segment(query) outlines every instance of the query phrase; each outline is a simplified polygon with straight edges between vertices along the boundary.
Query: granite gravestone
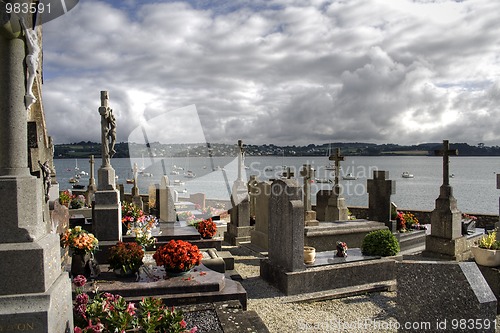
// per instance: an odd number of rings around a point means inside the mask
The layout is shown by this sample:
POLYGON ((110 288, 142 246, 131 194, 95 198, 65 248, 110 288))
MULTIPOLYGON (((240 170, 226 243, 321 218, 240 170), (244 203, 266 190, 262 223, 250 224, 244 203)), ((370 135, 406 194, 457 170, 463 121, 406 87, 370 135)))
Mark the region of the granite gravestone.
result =
POLYGON ((402 328, 397 332, 495 332, 495 325, 497 300, 478 268, 474 262, 452 262, 416 261, 406 260, 396 264, 396 274, 397 286, 396 317, 402 328))
MULTIPOLYGON (((61 257, 59 239, 57 233, 48 233, 50 222, 43 220, 44 207, 46 204, 42 180, 31 175, 28 165, 27 114, 24 98, 27 93, 25 77, 26 36, 21 29, 18 15, 14 15, 10 18, 3 16, 0 26, 0 187, 0 211, 2 212, 0 240, 0 329, 7 332, 21 329, 37 332, 65 332, 73 330, 71 287, 69 276, 61 271, 61 257)), ((33 84, 34 89, 39 89, 40 78, 39 73, 33 84)), ((28 15, 26 23, 30 30, 31 21, 28 15)), ((34 32, 41 35, 41 28, 35 28, 34 32)), ((31 3, 28 1, 21 1, 21 5, 31 3)), ((41 47, 41 38, 35 42, 41 47)))
POLYGON ((95 203, 93 209, 93 231, 96 237, 101 241, 121 241, 122 237, 121 205, 120 192, 116 189, 115 182, 115 171, 111 165, 110 161, 114 153, 114 146, 116 138, 116 122, 111 109, 108 105, 109 101, 109 95, 107 91, 101 91, 101 105, 99 108, 99 113, 101 117, 102 164, 98 171, 98 188, 95 194, 95 203))
POLYGON ((251 175, 248 184, 249 201, 250 207, 250 216, 255 218, 256 214, 256 208, 257 192, 258 188, 257 188, 259 181, 258 183, 257 176, 255 175, 251 175))
POLYGON ((255 229, 251 233, 251 243, 260 249, 264 250, 268 250, 268 236, 269 220, 269 200, 271 192, 271 186, 272 182, 268 181, 263 181, 258 183, 255 191, 256 201, 255 229))
POLYGON ((304 210, 302 189, 295 179, 280 179, 272 182, 269 201, 269 241, 268 256, 270 264, 277 267, 280 267, 289 272, 298 271, 305 269, 304 262, 304 210))
POLYGON ((389 171, 373 170, 373 179, 367 180, 367 191, 369 195, 368 215, 370 220, 375 221, 383 222, 392 232, 396 232, 396 224, 391 222, 391 195, 396 193, 395 181, 389 180, 389 171))
POLYGON ((448 140, 443 140, 443 150, 437 151, 436 154, 443 156, 443 183, 440 188, 440 193, 435 203, 435 208, 432 212, 431 217, 431 235, 426 236, 426 248, 422 255, 430 257, 437 257, 452 260, 462 260, 470 258, 470 249, 468 248, 466 239, 462 234, 462 216, 457 207, 457 202, 453 195, 452 187, 449 183, 449 156, 458 154, 457 150, 450 150, 448 140))
POLYGON ((348 209, 345 203, 345 200, 342 195, 342 190, 339 183, 340 165, 340 161, 344 161, 344 156, 341 155, 339 147, 338 149, 337 147, 335 155, 330 156, 329 159, 335 161, 335 172, 334 185, 329 199, 328 204, 325 210, 325 221, 333 222, 334 221, 343 221, 348 220, 348 209))

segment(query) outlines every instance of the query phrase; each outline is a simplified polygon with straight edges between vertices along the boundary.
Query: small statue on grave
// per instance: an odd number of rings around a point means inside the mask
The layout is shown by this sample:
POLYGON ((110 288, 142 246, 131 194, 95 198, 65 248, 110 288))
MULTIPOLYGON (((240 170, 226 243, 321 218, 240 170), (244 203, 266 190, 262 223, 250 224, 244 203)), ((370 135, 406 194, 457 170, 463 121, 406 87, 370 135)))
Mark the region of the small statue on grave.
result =
POLYGON ((28 71, 26 88, 25 105, 27 109, 37 100, 32 91, 38 65, 40 49, 38 43, 38 39, 36 31, 27 27, 24 17, 20 17, 20 23, 23 29, 25 35, 28 52, 26 56, 26 60, 27 70, 28 71))
POLYGON ((44 183, 45 191, 45 200, 46 202, 50 200, 49 193, 51 185, 51 171, 47 160, 42 164, 39 160, 38 162, 42 175, 44 183))
POLYGON ((102 106, 98 109, 101 116, 101 128, 103 135, 103 143, 104 153, 109 163, 109 158, 112 158, 116 152, 114 148, 115 148, 116 138, 116 120, 112 112, 112 108, 102 106))
POLYGON ((337 241, 336 246, 336 251, 337 249, 336 256, 339 257, 347 257, 347 251, 348 247, 346 243, 345 242, 337 241))

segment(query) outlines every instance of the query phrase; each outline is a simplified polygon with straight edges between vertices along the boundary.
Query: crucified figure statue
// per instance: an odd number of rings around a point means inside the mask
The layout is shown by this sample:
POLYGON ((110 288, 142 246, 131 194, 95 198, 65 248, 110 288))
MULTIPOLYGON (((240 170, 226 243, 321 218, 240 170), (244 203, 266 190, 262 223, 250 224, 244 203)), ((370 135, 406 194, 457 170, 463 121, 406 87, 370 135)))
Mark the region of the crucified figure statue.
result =
POLYGON ((25 98, 25 104, 27 109, 37 100, 33 93, 33 86, 36 75, 36 69, 37 71, 40 49, 38 43, 37 32, 33 29, 29 29, 26 24, 24 17, 20 17, 20 23, 23 29, 25 35, 28 52, 26 56, 26 62, 28 74, 27 77, 26 93, 25 98))

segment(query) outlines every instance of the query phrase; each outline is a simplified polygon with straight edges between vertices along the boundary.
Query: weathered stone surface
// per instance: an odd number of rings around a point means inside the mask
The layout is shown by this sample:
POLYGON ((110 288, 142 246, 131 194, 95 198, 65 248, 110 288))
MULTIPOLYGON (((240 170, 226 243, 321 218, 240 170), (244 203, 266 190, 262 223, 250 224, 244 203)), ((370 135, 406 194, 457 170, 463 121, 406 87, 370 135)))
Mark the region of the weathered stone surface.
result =
POLYGON ((495 332, 495 327, 493 323, 496 317, 497 302, 495 296, 489 287, 475 263, 471 262, 461 262, 403 261, 397 264, 396 274, 397 278, 397 320, 403 328, 399 332, 434 332, 438 331, 469 332, 495 332), (411 327, 412 323, 425 323, 426 326, 411 327))

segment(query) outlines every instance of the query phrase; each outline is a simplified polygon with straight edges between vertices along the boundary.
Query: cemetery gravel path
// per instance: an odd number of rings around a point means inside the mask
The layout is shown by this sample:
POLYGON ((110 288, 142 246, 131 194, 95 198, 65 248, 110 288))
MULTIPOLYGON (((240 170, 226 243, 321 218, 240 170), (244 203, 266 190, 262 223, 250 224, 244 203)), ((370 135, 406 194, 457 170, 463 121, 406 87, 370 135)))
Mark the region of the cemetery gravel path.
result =
MULTIPOLYGON (((260 278, 259 258, 256 253, 245 247, 224 246, 223 250, 230 251, 235 258, 235 269, 242 278, 241 283, 247 292, 248 300, 248 310, 256 311, 271 333, 320 332, 397 332, 395 315, 396 309, 396 292, 378 292, 355 296, 315 302, 293 302, 295 296, 287 296, 260 278)), ((500 333, 500 327, 498 323, 495 331, 500 333)), ((496 316, 499 324, 500 316, 496 316)))

